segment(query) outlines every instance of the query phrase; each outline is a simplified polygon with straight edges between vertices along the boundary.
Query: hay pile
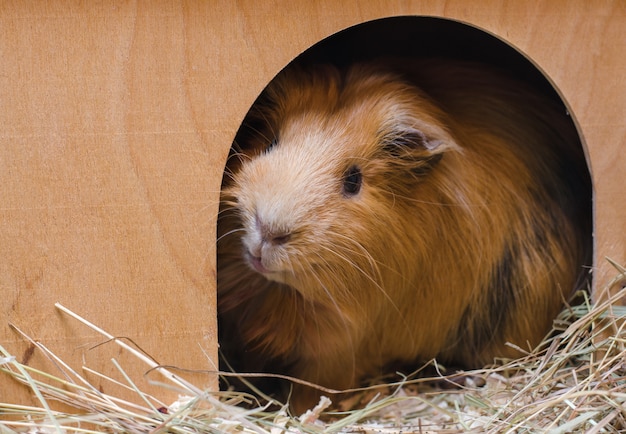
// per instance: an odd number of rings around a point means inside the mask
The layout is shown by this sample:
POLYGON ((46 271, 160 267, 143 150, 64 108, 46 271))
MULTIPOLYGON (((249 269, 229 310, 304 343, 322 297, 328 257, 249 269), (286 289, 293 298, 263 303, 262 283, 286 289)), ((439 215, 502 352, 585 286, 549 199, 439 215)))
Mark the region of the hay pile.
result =
MULTIPOLYGON (((126 375, 127 386, 134 390, 143 405, 132 404, 100 392, 83 377, 60 360, 40 343, 31 342, 65 371, 58 377, 19 363, 0 346, 0 384, 12 378, 27 385, 39 400, 40 407, 28 407, 0 402, 0 433, 127 432, 203 433, 208 432, 251 433, 383 433, 530 432, 568 433, 573 432, 605 433, 626 431, 626 334, 625 328, 626 309, 615 302, 626 296, 626 269, 618 267, 620 274, 611 285, 614 295, 594 305, 588 300, 564 310, 554 323, 556 333, 533 352, 520 359, 482 370, 446 375, 440 373, 433 378, 402 378, 400 382, 356 391, 349 400, 333 406, 326 398, 314 409, 298 417, 290 416, 286 407, 274 402, 261 405, 255 396, 231 392, 204 392, 181 380, 120 340, 114 340, 152 368, 157 369, 189 395, 168 406, 159 405, 159 400, 140 391, 126 375), (56 399, 75 408, 74 415, 51 410, 49 403, 56 399), (440 387, 446 382, 454 382, 455 388, 440 387), (336 408, 358 407, 362 409, 340 411, 336 408), (46 378, 45 383, 34 378, 46 378)), ((56 307, 100 332, 108 339, 114 338, 61 306, 56 307)))

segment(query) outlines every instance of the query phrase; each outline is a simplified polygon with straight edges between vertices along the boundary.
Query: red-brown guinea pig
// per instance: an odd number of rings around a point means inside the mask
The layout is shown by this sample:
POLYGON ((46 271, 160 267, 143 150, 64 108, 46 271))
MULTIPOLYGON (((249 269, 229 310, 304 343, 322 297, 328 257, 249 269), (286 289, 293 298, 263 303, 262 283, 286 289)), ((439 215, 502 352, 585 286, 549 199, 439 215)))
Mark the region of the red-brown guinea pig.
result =
MULTIPOLYGON (((442 61, 425 61, 390 67, 378 63, 362 64, 343 69, 328 65, 310 68, 288 68, 268 86, 247 117, 233 145, 223 185, 218 231, 218 304, 221 343, 226 357, 246 359, 237 365, 248 370, 276 371, 339 390, 356 386, 363 377, 379 374, 381 367, 391 362, 411 363, 436 358, 441 362, 475 368, 499 358, 522 355, 512 345, 530 350, 542 340, 581 276, 590 244, 588 209, 589 195, 582 152, 574 128, 564 111, 525 85, 483 66, 442 61)), ((315 403, 317 392, 296 385, 291 400, 299 411, 315 403)))

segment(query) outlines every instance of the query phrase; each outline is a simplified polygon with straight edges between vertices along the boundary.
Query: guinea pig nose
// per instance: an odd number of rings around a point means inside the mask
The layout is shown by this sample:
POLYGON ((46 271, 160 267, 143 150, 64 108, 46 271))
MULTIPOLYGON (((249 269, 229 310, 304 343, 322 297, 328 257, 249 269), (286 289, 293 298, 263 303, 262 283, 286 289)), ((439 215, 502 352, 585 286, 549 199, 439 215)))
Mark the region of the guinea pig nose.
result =
POLYGON ((282 233, 280 234, 272 234, 271 238, 269 240, 272 244, 276 245, 280 245, 284 244, 289 241, 290 237, 290 233, 282 233))
POLYGON ((261 236, 262 242, 274 245, 280 245, 284 244, 289 241, 291 235, 288 230, 277 229, 265 223, 257 216, 255 222, 258 230, 261 236))
POLYGON ((290 233, 286 231, 280 231, 278 232, 262 227, 261 231, 262 237, 262 242, 273 245, 282 245, 289 241, 290 237, 290 233))

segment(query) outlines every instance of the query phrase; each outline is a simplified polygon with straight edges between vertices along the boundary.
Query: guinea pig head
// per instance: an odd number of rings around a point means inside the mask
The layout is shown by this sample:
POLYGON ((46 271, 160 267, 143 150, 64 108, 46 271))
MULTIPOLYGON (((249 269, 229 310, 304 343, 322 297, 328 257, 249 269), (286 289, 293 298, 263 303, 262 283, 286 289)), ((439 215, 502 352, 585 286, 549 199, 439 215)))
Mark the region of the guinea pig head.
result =
POLYGON ((287 284, 299 291, 304 298, 314 301, 353 299, 370 286, 385 287, 385 275, 398 275, 391 252, 407 243, 419 242, 406 234, 406 213, 412 213, 414 198, 446 158, 443 154, 456 150, 456 144, 436 115, 438 111, 418 90, 391 76, 356 70, 344 77, 330 73, 323 80, 317 77, 287 75, 269 88, 259 118, 265 122, 247 149, 252 149, 235 174, 229 192, 242 226, 242 252, 249 267, 271 280, 287 284), (352 288, 341 287, 338 282, 351 282, 352 288))

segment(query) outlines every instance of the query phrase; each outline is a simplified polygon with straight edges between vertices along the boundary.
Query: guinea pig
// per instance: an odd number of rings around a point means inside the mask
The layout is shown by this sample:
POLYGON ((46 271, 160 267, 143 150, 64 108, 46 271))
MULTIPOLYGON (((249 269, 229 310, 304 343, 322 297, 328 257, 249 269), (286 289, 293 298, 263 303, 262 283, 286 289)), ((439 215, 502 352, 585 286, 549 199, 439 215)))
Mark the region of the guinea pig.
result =
MULTIPOLYGON (((513 358, 522 355, 514 346, 530 350, 545 338, 556 315, 576 286, 588 256, 590 244, 589 189, 585 163, 576 132, 563 109, 528 86, 485 66, 433 60, 403 65, 403 70, 376 62, 342 68, 329 65, 286 69, 266 88, 246 118, 234 142, 223 182, 218 230, 218 310, 222 351, 239 369, 286 374, 333 389, 353 388, 365 377, 379 374, 382 367, 392 362, 407 364, 433 359, 460 367, 475 368, 493 362, 495 358, 513 358)), ((317 393, 296 384, 291 403, 299 411, 315 403, 317 393)))

